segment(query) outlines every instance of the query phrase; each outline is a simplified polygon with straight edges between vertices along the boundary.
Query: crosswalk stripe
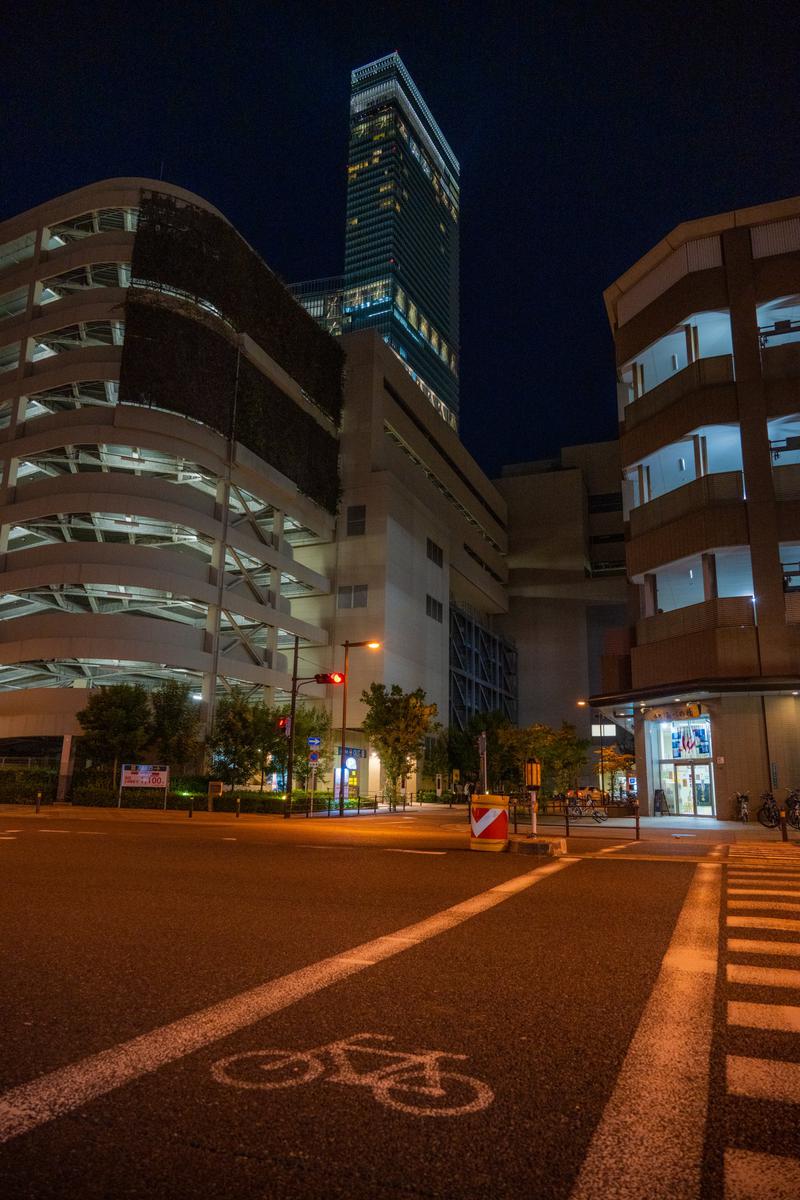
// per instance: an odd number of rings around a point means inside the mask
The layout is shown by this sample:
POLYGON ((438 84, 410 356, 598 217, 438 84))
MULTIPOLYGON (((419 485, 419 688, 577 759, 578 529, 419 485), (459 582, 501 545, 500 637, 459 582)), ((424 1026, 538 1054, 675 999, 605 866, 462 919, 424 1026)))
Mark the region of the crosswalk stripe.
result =
POLYGON ((726 1059, 726 1084, 728 1093, 755 1099, 763 1099, 780 1103, 800 1104, 800 1063, 728 1055, 726 1059))
POLYGON ((773 941, 742 938, 729 938, 727 944, 728 953, 736 953, 757 954, 800 957, 800 942, 791 942, 773 941))
POLYGON ((763 1200, 768 1197, 772 1200, 796 1200, 800 1192, 800 1161, 794 1158, 726 1148, 724 1159, 724 1200, 763 1200))
POLYGON ((785 911, 793 911, 800 912, 800 903, 785 901, 781 899, 769 900, 729 900, 727 902, 727 907, 730 909, 744 908, 749 909, 766 909, 772 911, 778 910, 785 911))
POLYGON ((740 870, 734 871, 728 871, 728 883, 758 881, 773 881, 784 883, 795 883, 800 882, 800 871, 794 872, 761 870, 745 872, 740 870))
POLYGON ((735 984, 739 984, 800 989, 800 970, 781 968, 773 968, 734 963, 728 963, 727 968, 727 982, 735 984))
POLYGON ((727 927, 742 928, 752 928, 756 929, 800 932, 800 920, 789 918, 778 918, 763 916, 742 916, 727 914, 726 919, 727 927))
POLYGON ((728 1001, 728 1024, 763 1030, 800 1033, 800 1006, 779 1005, 728 1001))
POLYGON ((800 897, 800 890, 786 888, 781 886, 773 887, 760 886, 755 888, 741 887, 728 887, 728 895, 776 896, 793 897, 800 897))

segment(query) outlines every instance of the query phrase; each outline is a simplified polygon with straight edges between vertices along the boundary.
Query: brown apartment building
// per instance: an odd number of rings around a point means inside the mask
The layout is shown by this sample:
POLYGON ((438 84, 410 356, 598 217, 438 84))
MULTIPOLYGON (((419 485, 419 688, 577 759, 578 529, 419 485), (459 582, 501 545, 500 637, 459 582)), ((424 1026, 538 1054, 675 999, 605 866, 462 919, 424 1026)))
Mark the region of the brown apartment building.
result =
POLYGON ((635 734, 642 811, 649 811, 659 791, 673 813, 730 816, 734 791, 749 790, 752 799, 769 786, 780 798, 800 777, 800 197, 681 224, 607 289, 605 300, 616 346, 628 581, 632 585, 628 629, 607 641, 602 694, 592 700, 615 720, 626 721, 635 734))

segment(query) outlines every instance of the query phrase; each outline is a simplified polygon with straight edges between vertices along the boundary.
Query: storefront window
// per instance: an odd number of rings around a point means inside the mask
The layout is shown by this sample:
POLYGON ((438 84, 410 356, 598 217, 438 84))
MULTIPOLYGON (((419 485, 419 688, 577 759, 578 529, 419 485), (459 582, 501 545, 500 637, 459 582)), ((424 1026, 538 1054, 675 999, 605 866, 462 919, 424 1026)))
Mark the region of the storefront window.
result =
POLYGON ((714 783, 711 759, 712 749, 710 716, 699 716, 694 718, 680 718, 653 722, 651 737, 655 786, 662 793, 659 809, 674 815, 697 816, 714 816, 714 783))

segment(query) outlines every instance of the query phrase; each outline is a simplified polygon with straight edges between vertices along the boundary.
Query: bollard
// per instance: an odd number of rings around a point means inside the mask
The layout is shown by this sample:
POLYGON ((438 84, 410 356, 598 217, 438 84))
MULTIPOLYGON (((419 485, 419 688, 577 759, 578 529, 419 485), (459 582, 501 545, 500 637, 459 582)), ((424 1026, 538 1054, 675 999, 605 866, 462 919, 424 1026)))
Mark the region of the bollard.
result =
POLYGON ((188 812, 188 817, 191 818, 193 817, 194 796, 190 796, 190 802, 188 812))
POLYGON ((236 808, 235 815, 237 819, 240 817, 241 803, 241 799, 237 795, 236 802, 236 808))
POLYGON ((565 801, 564 805, 565 829, 565 836, 570 837, 569 812, 567 803, 565 801))
POLYGON ((513 828, 515 835, 518 830, 518 808, 517 803, 515 798, 511 803, 513 804, 513 828))
POLYGON ((634 802, 635 830, 635 840, 640 841, 640 806, 638 800, 634 802))
POLYGON ((36 796, 36 814, 40 813, 41 802, 41 798, 42 794, 41 791, 37 791, 36 796))
POLYGON ((781 837, 783 842, 788 842, 788 834, 786 816, 786 810, 780 810, 780 821, 781 837))
POLYGON ((470 850, 502 852, 508 849, 508 816, 509 796, 484 794, 475 797, 471 805, 471 827, 470 850))

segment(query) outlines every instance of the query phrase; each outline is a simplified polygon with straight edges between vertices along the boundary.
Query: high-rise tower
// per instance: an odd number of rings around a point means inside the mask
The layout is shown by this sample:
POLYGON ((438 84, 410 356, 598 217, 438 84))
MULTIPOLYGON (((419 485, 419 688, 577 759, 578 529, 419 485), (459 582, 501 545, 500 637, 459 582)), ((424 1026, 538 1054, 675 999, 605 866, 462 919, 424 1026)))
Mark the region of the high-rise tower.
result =
POLYGON ((398 354, 446 419, 455 426, 458 413, 458 255, 459 163, 397 52, 352 71, 343 309, 352 329, 375 328, 398 354))
POLYGON ((458 416, 458 274, 459 164, 399 55, 395 52, 352 71, 344 277, 339 279, 316 280, 292 285, 294 295, 329 332, 338 333, 373 327, 395 352, 443 418, 456 429, 458 416))

